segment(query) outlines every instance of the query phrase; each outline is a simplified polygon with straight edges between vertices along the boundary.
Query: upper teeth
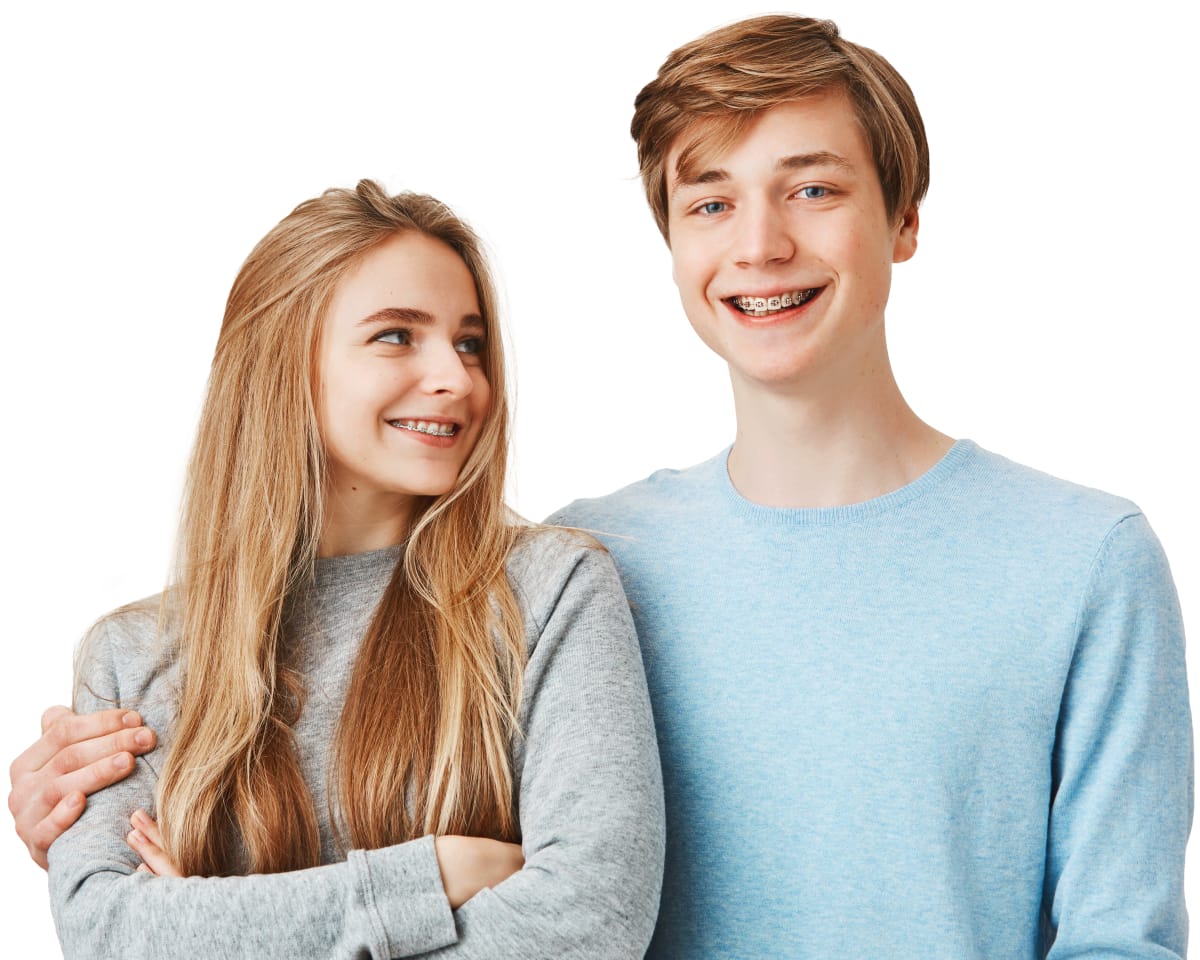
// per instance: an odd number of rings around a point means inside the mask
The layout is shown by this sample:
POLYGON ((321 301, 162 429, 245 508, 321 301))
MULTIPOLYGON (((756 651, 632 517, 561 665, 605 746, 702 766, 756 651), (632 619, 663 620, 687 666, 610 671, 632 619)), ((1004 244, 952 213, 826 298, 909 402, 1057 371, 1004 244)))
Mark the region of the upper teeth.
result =
POLYGON ((421 420, 401 420, 392 422, 401 428, 436 436, 448 436, 453 435, 456 429, 456 425, 452 423, 443 423, 421 420))
POLYGON ((812 288, 770 297, 739 296, 732 298, 735 305, 745 313, 756 316, 760 316, 803 304, 813 296, 819 288, 812 288))

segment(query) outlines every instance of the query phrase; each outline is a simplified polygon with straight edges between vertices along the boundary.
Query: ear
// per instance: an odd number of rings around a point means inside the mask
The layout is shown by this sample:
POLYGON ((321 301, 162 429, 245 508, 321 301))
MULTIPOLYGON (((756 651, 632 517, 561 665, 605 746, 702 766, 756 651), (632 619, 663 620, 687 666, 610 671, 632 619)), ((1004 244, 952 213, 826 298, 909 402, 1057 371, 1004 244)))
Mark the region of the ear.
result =
POLYGON ((892 259, 895 264, 909 260, 915 254, 917 247, 917 238, 919 226, 919 216, 917 208, 913 206, 904 213, 899 221, 898 230, 894 242, 892 259))

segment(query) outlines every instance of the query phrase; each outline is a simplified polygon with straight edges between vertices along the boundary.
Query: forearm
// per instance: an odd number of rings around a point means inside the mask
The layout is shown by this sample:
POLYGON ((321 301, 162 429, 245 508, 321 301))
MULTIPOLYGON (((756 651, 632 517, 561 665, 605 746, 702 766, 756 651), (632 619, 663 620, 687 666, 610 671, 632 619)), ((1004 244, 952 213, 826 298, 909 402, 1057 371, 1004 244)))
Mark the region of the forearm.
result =
MULTIPOLYGON (((130 776, 91 797, 79 821, 53 843, 49 851, 51 907, 66 957, 175 957, 194 944, 199 956, 320 957, 387 957, 434 949, 454 940, 453 917, 445 896, 431 837, 351 856, 349 861, 290 873, 220 878, 168 878, 135 873, 141 860, 126 841, 134 810, 154 811, 157 755, 138 759, 130 776)), ((86 684, 77 693, 77 707, 87 712, 101 705, 137 703, 146 721, 162 733, 162 755, 172 750, 172 670, 160 666, 149 629, 140 618, 108 618, 93 639, 86 684)))
POLYGON ((526 867, 498 886, 483 890, 453 914, 457 930, 457 942, 420 957, 446 960, 530 960, 566 958, 628 960, 644 956, 657 912, 661 875, 661 862, 656 829, 618 838, 615 856, 627 856, 626 861, 589 863, 587 852, 567 849, 531 859, 526 867))
POLYGON ((387 958, 433 949, 453 941, 456 936, 450 910, 441 886, 431 837, 380 850, 352 852, 348 861, 289 873, 215 878, 161 878, 135 872, 135 861, 123 855, 78 857, 69 844, 50 848, 50 886, 54 916, 65 957, 157 957, 187 954, 213 957, 312 958, 360 957, 387 958))

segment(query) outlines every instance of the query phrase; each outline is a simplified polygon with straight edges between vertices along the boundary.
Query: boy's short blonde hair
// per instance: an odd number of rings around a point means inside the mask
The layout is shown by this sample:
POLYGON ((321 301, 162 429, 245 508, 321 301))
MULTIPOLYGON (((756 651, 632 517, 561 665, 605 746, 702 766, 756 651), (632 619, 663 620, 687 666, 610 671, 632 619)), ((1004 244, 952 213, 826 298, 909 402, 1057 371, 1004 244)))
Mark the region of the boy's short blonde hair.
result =
POLYGON ((929 187, 929 155, 923 123, 911 89, 897 71, 877 52, 842 39, 834 22, 787 15, 770 15, 744 20, 712 31, 673 51, 650 83, 637 95, 631 133, 637 144, 640 170, 647 198, 660 231, 669 243, 666 187, 668 154, 683 141, 675 173, 684 175, 730 148, 762 112, 779 104, 841 89, 849 96, 862 127, 879 178, 889 219, 894 220, 920 203, 929 187))

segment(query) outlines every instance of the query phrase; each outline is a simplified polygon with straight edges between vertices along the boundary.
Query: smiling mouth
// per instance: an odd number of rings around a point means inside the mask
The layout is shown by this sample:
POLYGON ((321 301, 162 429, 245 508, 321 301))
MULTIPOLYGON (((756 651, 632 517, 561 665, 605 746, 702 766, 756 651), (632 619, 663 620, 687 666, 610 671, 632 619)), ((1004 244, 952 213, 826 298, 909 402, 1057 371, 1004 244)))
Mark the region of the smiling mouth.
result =
POLYGON ((460 429, 460 425, 454 423, 438 422, 422 420, 392 420, 388 423, 396 428, 437 437, 450 437, 456 435, 460 429))
POLYGON ((824 288, 818 287, 799 290, 769 297, 745 296, 736 296, 725 298, 725 302, 744 315, 754 317, 764 317, 803 305, 815 298, 824 288))

